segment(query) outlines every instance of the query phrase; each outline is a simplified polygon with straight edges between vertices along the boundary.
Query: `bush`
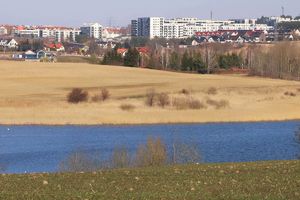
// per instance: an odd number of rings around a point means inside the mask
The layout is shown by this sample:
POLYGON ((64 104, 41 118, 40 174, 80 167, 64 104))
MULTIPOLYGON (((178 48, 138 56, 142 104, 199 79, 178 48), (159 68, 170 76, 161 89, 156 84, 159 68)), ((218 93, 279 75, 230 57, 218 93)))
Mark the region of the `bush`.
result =
POLYGON ((140 145, 137 150, 136 155, 135 162, 136 166, 141 167, 155 166, 159 166, 163 165, 167 163, 167 153, 165 144, 163 144, 160 138, 154 139, 151 137, 149 137, 147 141, 146 145, 140 145))
POLYGON ((229 106, 229 102, 226 100, 222 100, 218 101, 210 99, 207 99, 206 103, 209 105, 213 106, 217 109, 220 109, 225 108, 229 106))
POLYGON ((100 90, 100 94, 97 94, 93 96, 91 100, 94 102, 105 101, 109 99, 110 95, 109 90, 105 88, 103 88, 100 90))
POLYGON ((206 107, 202 102, 196 99, 190 99, 189 102, 189 108, 192 109, 205 109, 206 107))
POLYGON ((217 89, 215 87, 211 87, 207 90, 207 94, 210 95, 216 95, 217 93, 217 89))
POLYGON ((148 91, 146 95, 146 97, 145 104, 150 107, 153 107, 155 104, 156 93, 154 89, 152 89, 148 91))
POLYGON ((135 106, 131 104, 124 104, 120 105, 121 110, 126 111, 133 111, 135 108, 135 106))
POLYGON ((110 95, 110 93, 108 89, 104 88, 102 88, 101 91, 101 97, 102 101, 105 101, 109 99, 110 95))
POLYGON ((202 109, 206 108, 206 106, 198 100, 193 98, 186 98, 178 97, 173 99, 172 104, 175 108, 179 110, 190 109, 202 109))
POLYGON ((76 103, 84 102, 88 100, 88 92, 83 90, 79 88, 76 88, 72 90, 68 95, 67 99, 69 103, 71 103, 78 104, 76 103))
POLYGON ((284 95, 294 97, 298 96, 294 93, 292 92, 288 92, 288 91, 284 93, 284 95))
POLYGON ((185 95, 189 95, 191 92, 190 91, 186 89, 183 89, 179 92, 185 95))
POLYGON ((89 172, 99 170, 101 167, 101 163, 96 156, 94 159, 94 157, 82 152, 75 152, 68 156, 67 159, 62 161, 59 166, 59 170, 63 172, 89 172))
POLYGON ((121 148, 116 148, 113 153, 112 158, 112 165, 111 167, 115 169, 118 168, 125 168, 130 166, 130 157, 126 148, 127 147, 119 147, 121 148))
POLYGON ((169 105, 170 105, 170 99, 168 95, 169 94, 164 93, 160 93, 162 94, 157 95, 158 103, 159 106, 163 108, 169 105))

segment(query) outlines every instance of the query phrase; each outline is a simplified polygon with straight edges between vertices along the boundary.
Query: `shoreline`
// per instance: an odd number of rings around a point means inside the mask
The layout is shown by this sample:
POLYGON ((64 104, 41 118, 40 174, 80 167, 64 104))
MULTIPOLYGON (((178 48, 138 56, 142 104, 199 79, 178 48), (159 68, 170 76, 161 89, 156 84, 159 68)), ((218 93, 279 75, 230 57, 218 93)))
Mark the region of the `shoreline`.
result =
POLYGON ((247 123, 251 124, 256 123, 274 123, 279 122, 277 123, 284 122, 299 122, 300 124, 300 117, 299 119, 271 120, 260 120, 254 121, 256 120, 226 121, 221 121, 201 122, 179 122, 159 123, 108 123, 88 123, 82 124, 78 123, 60 123, 62 124, 54 123, 18 123, 14 124, 6 123, 1 123, 0 121, 0 126, 52 126, 56 127, 71 126, 90 127, 95 126, 104 126, 102 127, 113 126, 115 127, 122 126, 128 127, 133 126, 161 126, 166 125, 164 126, 179 125, 194 125, 223 124, 232 124, 247 123))

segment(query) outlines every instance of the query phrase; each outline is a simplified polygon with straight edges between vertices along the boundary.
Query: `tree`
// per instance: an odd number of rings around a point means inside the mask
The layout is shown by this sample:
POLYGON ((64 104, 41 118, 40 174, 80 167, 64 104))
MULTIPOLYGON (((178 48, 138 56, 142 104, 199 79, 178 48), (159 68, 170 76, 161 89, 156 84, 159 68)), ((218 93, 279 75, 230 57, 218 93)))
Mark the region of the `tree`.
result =
POLYGON ((129 48, 127 53, 126 54, 124 58, 124 65, 126 66, 135 67, 139 66, 139 62, 140 58, 139 52, 135 49, 137 48, 129 48))
POLYGON ((24 51, 31 50, 32 47, 30 42, 28 38, 27 40, 19 42, 18 49, 19 47, 19 51, 24 51))
POLYGON ((123 64, 123 60, 121 55, 117 53, 118 47, 119 49, 118 44, 115 48, 107 52, 106 53, 104 56, 102 63, 102 64, 107 65, 121 65, 123 64))
POLYGON ((76 35, 75 40, 77 43, 81 43, 82 44, 88 42, 89 38, 87 35, 81 35, 83 34, 79 35, 76 35))
POLYGON ((91 55, 100 55, 101 50, 99 46, 95 41, 96 40, 91 40, 89 43, 88 47, 89 47, 88 53, 91 55))
POLYGON ((170 65, 171 69, 175 70, 179 70, 180 66, 180 56, 175 51, 171 53, 170 60, 170 65))
POLYGON ((146 44, 151 40, 147 37, 132 37, 129 44, 130 47, 141 47, 146 46, 146 44))
POLYGON ((184 71, 190 71, 193 67, 193 58, 189 56, 188 52, 186 50, 185 53, 183 55, 181 62, 181 70, 184 71))
POLYGON ((44 47, 44 42, 41 40, 33 40, 32 42, 32 46, 31 44, 32 48, 33 51, 38 51, 43 49, 44 47))
POLYGON ((202 73, 207 70, 206 66, 204 62, 200 53, 196 53, 193 58, 193 69, 191 70, 196 71, 202 73))

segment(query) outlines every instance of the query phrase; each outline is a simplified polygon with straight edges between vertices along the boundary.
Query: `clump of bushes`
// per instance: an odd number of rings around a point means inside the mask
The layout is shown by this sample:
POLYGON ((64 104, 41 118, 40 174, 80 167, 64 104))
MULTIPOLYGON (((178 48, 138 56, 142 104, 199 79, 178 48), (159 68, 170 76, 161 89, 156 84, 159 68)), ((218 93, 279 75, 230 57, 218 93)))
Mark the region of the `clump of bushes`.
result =
POLYGON ((78 103, 82 102, 86 102, 88 99, 88 92, 83 90, 83 89, 78 88, 74 88, 68 95, 67 97, 67 101, 70 103, 78 104, 78 103))
POLYGON ((163 108, 169 105, 170 105, 170 98, 168 94, 166 93, 156 93, 155 90, 151 89, 153 90, 149 90, 146 94, 145 104, 150 107, 157 105, 163 108))
POLYGON ((210 95, 216 95, 217 93, 217 89, 215 87, 211 87, 207 90, 207 94, 210 95))
POLYGON ((288 92, 288 91, 284 93, 285 96, 289 96, 294 97, 297 95, 293 92, 288 92))
POLYGON ((96 157, 80 151, 76 152, 74 152, 70 154, 70 155, 67 159, 62 161, 59 165, 59 170, 63 172, 88 172, 95 171, 101 168, 101 161, 96 157))
POLYGON ((68 157, 59 164, 60 171, 66 172, 88 172, 106 169, 128 168, 131 167, 148 167, 161 166, 173 164, 200 163, 201 157, 199 149, 197 145, 180 142, 173 142, 172 147, 168 149, 165 143, 159 138, 148 137, 146 143, 140 144, 136 150, 131 155, 126 147, 127 146, 117 146, 112 152, 111 156, 106 159, 102 159, 98 154, 88 154, 84 152, 80 151, 76 152, 72 152, 68 157))
POLYGON ((229 106, 229 102, 226 100, 221 100, 219 101, 215 100, 208 98, 210 99, 207 99, 206 103, 209 105, 213 106, 217 109, 221 109, 225 108, 229 106))
POLYGON ((121 146, 114 149, 112 156, 111 167, 114 168, 125 168, 130 166, 130 156, 126 147, 125 146, 121 146))
POLYGON ((177 97, 173 99, 172 104, 175 108, 179 110, 190 109, 205 109, 206 107, 201 101, 190 97, 189 98, 183 97, 177 97))
POLYGON ((155 104, 156 93, 154 89, 150 89, 152 90, 147 91, 146 96, 145 104, 150 107, 153 107, 155 104))
POLYGON ((121 110, 126 111, 133 111, 135 108, 135 106, 131 104, 124 104, 120 105, 121 110))
POLYGON ((103 87, 100 91, 100 93, 95 95, 95 96, 92 97, 92 101, 94 102, 105 101, 109 99, 110 95, 110 93, 108 89, 104 88, 103 87))
POLYGON ((140 145, 137 150, 135 159, 136 165, 136 166, 140 167, 155 166, 159 166, 163 165, 167 163, 167 152, 165 144, 162 142, 160 138, 155 139, 151 137, 149 137, 146 144, 144 145, 140 145))
POLYGON ((170 100, 169 95, 165 93, 162 93, 157 95, 158 105, 163 108, 169 105, 170 105, 170 100))

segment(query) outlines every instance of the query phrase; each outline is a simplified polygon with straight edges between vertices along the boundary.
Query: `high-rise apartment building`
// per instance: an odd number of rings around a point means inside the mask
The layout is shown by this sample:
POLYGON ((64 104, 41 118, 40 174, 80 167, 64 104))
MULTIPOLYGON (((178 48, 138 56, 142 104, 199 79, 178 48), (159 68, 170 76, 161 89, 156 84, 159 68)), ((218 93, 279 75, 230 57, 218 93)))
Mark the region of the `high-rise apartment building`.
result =
POLYGON ((81 34, 86 35, 92 38, 98 39, 102 39, 102 32, 103 26, 98 23, 88 23, 84 24, 81 28, 80 26, 81 34))

